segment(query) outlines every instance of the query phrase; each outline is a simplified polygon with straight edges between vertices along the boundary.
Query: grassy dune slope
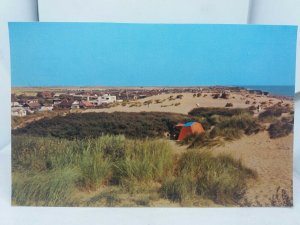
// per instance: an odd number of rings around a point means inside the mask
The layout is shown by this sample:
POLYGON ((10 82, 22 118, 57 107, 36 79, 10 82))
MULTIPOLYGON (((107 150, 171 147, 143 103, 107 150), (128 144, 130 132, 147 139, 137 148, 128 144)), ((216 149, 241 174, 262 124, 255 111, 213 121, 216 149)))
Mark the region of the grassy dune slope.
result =
POLYGON ((104 136, 96 139, 70 140, 52 138, 23 136, 13 136, 13 183, 12 192, 13 204, 17 205, 84 206, 161 206, 182 205, 189 206, 205 204, 215 205, 213 204, 236 205, 242 197, 246 188, 246 180, 255 177, 255 172, 244 167, 241 162, 228 155, 214 156, 210 153, 203 153, 196 151, 185 153, 180 156, 174 155, 168 142, 156 139, 131 140, 121 136, 104 136))

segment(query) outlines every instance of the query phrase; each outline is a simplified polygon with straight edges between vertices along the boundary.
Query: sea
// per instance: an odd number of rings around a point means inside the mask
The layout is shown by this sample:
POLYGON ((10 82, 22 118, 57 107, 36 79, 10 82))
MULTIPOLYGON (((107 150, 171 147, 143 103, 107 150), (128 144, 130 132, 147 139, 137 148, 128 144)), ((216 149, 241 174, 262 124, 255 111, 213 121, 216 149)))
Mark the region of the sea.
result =
POLYGON ((270 95, 278 96, 293 97, 294 97, 295 93, 295 86, 242 86, 245 88, 249 90, 260 90, 264 91, 269 92, 270 95))

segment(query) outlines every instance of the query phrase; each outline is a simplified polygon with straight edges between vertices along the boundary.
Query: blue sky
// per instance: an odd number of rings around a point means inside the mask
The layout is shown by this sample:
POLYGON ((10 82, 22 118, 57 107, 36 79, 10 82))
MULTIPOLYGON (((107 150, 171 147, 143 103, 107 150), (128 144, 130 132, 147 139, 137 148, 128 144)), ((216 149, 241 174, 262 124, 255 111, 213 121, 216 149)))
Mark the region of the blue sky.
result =
POLYGON ((222 25, 144 24, 88 23, 9 23, 11 55, 12 86, 171 86, 218 85, 294 85, 295 81, 296 37, 297 27, 293 26, 222 25))

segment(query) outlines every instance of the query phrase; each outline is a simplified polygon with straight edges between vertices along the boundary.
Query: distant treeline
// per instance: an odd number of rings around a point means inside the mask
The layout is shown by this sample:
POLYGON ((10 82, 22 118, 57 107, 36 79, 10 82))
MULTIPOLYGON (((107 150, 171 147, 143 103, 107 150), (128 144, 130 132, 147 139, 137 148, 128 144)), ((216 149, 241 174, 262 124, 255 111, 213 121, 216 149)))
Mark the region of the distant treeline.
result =
POLYGON ((201 122, 204 128, 208 129, 210 125, 203 118, 180 114, 173 113, 153 112, 148 112, 132 113, 122 112, 106 113, 83 113, 82 114, 76 113, 63 116, 59 116, 49 119, 44 119, 33 122, 27 125, 26 127, 13 130, 13 134, 28 134, 38 136, 49 136, 61 138, 73 139, 102 136, 106 134, 117 135, 121 134, 131 138, 162 137, 166 131, 172 134, 175 125, 180 122, 194 121, 201 122))

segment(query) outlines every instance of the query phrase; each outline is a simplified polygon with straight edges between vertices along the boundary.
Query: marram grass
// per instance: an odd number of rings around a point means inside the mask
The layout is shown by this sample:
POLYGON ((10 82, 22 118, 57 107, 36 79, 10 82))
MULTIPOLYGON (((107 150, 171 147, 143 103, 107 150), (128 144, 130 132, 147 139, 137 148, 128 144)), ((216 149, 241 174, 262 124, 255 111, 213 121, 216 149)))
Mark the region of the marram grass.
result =
MULTIPOLYGON (((13 178, 12 191, 12 200, 15 205, 73 206, 95 205, 100 206, 104 200, 106 206, 112 197, 101 197, 97 203, 97 198, 92 201, 84 197, 84 193, 96 192, 103 189, 108 190, 120 190, 114 194, 112 205, 121 204, 119 194, 133 196, 139 193, 139 198, 143 199, 143 193, 148 196, 156 195, 160 198, 168 199, 172 202, 181 202, 194 196, 210 199, 220 204, 235 203, 242 197, 246 188, 246 180, 256 176, 252 170, 246 168, 238 161, 227 155, 213 156, 209 153, 197 150, 191 150, 175 158, 171 147, 167 141, 156 139, 142 139, 136 140, 128 139, 123 136, 109 136, 105 135, 94 139, 68 140, 49 137, 13 136, 12 161, 13 178)), ((138 201, 140 205, 150 206, 150 201, 138 201)))

